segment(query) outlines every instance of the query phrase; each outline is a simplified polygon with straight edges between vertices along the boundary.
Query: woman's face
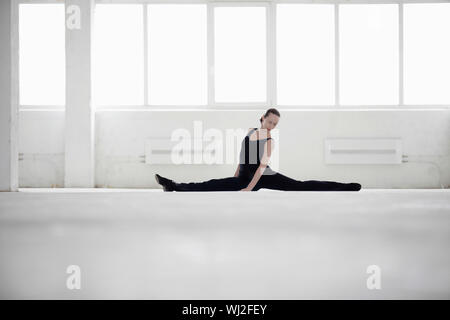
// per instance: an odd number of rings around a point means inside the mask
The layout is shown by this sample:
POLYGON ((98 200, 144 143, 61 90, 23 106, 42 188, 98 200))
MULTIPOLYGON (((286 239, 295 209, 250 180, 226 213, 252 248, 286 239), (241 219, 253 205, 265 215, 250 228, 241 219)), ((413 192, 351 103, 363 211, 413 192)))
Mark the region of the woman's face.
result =
POLYGON ((263 116, 262 127, 263 128, 269 130, 269 131, 275 128, 278 123, 280 117, 272 113, 268 113, 270 114, 266 117, 263 116))

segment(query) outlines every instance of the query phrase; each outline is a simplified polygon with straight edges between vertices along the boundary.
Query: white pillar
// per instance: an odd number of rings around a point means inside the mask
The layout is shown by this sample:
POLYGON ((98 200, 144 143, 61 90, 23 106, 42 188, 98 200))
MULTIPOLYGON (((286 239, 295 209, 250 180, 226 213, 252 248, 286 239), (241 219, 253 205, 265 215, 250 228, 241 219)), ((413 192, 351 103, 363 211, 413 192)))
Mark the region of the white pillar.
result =
POLYGON ((0 3, 0 191, 17 191, 18 185, 18 113, 16 76, 13 77, 13 61, 18 53, 12 45, 13 30, 17 29, 18 19, 12 19, 12 14, 17 14, 17 10, 12 7, 12 0, 2 1, 0 3))
POLYGON ((91 47, 94 0, 65 0, 66 16, 66 112, 65 135, 65 187, 94 187, 94 169, 95 165, 94 158, 94 111, 91 105, 91 47))

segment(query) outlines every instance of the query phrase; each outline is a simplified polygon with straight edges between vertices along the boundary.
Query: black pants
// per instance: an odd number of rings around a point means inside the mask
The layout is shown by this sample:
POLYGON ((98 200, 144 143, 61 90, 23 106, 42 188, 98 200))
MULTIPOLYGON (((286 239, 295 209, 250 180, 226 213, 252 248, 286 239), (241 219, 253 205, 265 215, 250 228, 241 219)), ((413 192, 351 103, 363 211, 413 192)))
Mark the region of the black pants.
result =
MULTIPOLYGON (((262 175, 252 191, 257 191, 262 188, 287 191, 359 191, 361 187, 359 184, 353 183, 343 183, 331 181, 323 181, 309 180, 305 181, 295 180, 277 172, 278 173, 267 175, 262 175)), ((175 184, 176 191, 238 191, 247 187, 250 182, 250 179, 238 176, 240 177, 229 177, 217 179, 213 179, 202 182, 180 183, 175 184)))

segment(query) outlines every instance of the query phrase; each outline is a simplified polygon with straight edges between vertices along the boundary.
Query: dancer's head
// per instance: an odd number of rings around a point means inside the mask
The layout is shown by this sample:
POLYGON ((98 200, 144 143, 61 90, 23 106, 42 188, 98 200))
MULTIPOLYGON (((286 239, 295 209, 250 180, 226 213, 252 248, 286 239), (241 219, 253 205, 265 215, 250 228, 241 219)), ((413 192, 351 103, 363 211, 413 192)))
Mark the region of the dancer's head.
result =
POLYGON ((275 128, 278 123, 280 117, 280 113, 277 109, 273 108, 269 108, 265 113, 260 119, 262 129, 266 129, 270 131, 271 130, 275 128))

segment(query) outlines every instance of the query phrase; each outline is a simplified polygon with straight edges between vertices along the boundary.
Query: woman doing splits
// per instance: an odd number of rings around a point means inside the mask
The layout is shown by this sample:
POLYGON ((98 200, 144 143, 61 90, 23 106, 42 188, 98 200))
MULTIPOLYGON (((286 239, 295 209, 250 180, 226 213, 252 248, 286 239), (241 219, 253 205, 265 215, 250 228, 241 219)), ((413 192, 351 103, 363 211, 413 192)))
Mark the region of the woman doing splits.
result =
POLYGON ((270 131, 277 126, 280 116, 279 110, 272 108, 267 110, 260 120, 261 124, 260 128, 252 128, 242 141, 240 155, 240 162, 233 177, 220 178, 201 182, 177 183, 170 179, 155 174, 156 181, 163 187, 164 191, 177 191, 181 192, 192 191, 257 191, 262 188, 268 189, 288 191, 359 191, 362 186, 358 183, 345 183, 330 181, 323 181, 309 180, 305 181, 295 180, 273 170, 268 165, 273 147, 273 141, 270 135, 270 131), (263 136, 266 138, 259 138, 263 136))

